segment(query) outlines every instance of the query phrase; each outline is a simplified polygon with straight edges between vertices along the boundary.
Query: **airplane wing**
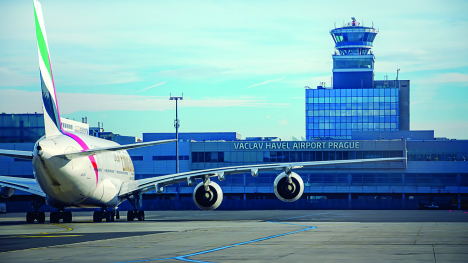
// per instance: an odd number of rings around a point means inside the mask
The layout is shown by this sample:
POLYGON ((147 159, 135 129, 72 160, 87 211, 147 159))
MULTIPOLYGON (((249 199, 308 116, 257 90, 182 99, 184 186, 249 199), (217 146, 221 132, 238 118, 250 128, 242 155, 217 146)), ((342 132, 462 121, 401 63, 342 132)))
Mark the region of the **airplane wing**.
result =
POLYGON ((136 193, 143 193, 155 189, 160 192, 162 187, 178 183, 186 182, 190 185, 195 185, 195 179, 204 179, 206 176, 211 177, 217 176, 219 180, 223 181, 226 175, 245 173, 250 173, 256 177, 259 171, 263 171, 282 170, 286 172, 296 169, 307 168, 317 166, 325 166, 334 165, 353 164, 377 162, 384 162, 405 161, 406 158, 399 157, 397 158, 383 158, 367 159, 345 160, 323 161, 306 162, 286 163, 264 164, 256 165, 238 166, 217 168, 211 169, 194 171, 169 175, 143 179, 123 183, 119 196, 127 196, 136 193))
POLYGON ((42 191, 37 182, 35 179, 25 178, 14 177, 4 176, 0 176, 0 186, 3 187, 7 187, 31 193, 40 196, 44 197, 46 196, 44 192, 42 191))
POLYGON ((33 152, 25 151, 7 150, 0 150, 0 156, 5 156, 17 158, 31 160, 33 159, 33 152))
POLYGON ((174 142, 177 140, 175 139, 170 139, 172 140, 167 140, 155 141, 143 143, 139 143, 123 145, 108 147, 93 149, 86 150, 78 152, 62 154, 60 155, 56 155, 53 157, 57 157, 69 159, 73 159, 77 158, 84 157, 105 152, 124 150, 150 146, 168 143, 174 142))

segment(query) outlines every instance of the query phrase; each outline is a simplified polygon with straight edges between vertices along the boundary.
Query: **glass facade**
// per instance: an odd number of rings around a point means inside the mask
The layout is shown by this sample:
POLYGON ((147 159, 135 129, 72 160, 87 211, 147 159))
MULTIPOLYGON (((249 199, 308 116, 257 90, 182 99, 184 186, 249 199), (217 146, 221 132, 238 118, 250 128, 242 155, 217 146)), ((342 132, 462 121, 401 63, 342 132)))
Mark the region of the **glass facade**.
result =
POLYGON ((337 28, 330 31, 330 33, 335 43, 335 47, 336 47, 340 55, 367 55, 371 54, 370 50, 373 44, 373 42, 378 32, 376 29, 367 27, 353 26, 347 26, 349 27, 337 28))
POLYGON ((395 131, 399 130, 399 96, 398 88, 385 88, 383 89, 306 89, 306 136, 307 140, 320 139, 351 139, 351 131, 395 131))
POLYGON ((32 142, 35 142, 39 139, 44 135, 45 135, 44 120, 43 114, 0 114, 0 143, 32 142))
POLYGON ((351 69, 362 68, 373 69, 374 61, 373 57, 369 58, 356 58, 348 59, 350 58, 345 59, 336 57, 338 58, 333 58, 333 64, 334 62, 333 68, 336 69, 351 69))
POLYGON ((346 42, 357 42, 355 41, 362 42, 373 42, 377 34, 376 33, 366 32, 356 32, 352 33, 333 33, 332 36, 335 43, 346 42))
POLYGON ((230 152, 192 152, 192 163, 228 162, 235 164, 254 164, 273 163, 296 162, 322 161, 335 160, 342 160, 365 159, 378 158, 403 157, 403 151, 398 151, 393 151, 268 151, 244 152, 240 151, 230 152))

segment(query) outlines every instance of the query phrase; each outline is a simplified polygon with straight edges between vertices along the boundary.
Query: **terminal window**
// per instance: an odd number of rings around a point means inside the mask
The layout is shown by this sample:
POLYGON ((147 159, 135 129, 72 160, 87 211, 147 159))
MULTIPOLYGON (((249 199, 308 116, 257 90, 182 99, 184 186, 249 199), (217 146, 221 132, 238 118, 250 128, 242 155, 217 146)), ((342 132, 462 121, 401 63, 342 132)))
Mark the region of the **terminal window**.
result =
POLYGON ((272 163, 295 162, 321 161, 334 160, 366 159, 392 157, 403 157, 403 151, 264 151, 250 152, 236 151, 234 152, 192 152, 192 163, 224 162, 239 163, 272 163))
POLYGON ((348 59, 343 59, 335 58, 334 60, 334 64, 333 68, 336 69, 340 69, 359 68, 373 68, 373 60, 372 58, 368 58, 362 59, 364 58, 348 59))
POLYGON ((306 135, 308 140, 328 138, 335 139, 351 139, 351 131, 395 131, 399 130, 399 94, 397 88, 383 88, 381 89, 306 89, 306 135))
POLYGON ((134 161, 143 161, 143 156, 130 156, 131 160, 134 161))
MULTIPOLYGON (((176 160, 176 156, 175 155, 173 156, 153 156, 152 160, 155 161, 163 161, 172 160, 176 160)), ((179 160, 189 160, 189 156, 179 156, 179 160)))

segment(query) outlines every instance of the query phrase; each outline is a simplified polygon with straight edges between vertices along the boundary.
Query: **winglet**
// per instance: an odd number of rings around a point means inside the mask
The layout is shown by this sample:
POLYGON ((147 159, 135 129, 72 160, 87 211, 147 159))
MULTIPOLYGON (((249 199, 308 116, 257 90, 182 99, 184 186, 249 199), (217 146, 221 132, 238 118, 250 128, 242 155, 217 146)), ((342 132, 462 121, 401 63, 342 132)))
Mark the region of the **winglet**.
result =
POLYGON ((43 106, 45 130, 46 137, 48 137, 61 134, 61 124, 59 111, 58 107, 52 70, 50 60, 49 50, 44 23, 42 12, 41 5, 38 1, 34 0, 33 2, 34 6, 34 10, 36 33, 38 50, 39 60, 39 65, 43 102, 43 106))

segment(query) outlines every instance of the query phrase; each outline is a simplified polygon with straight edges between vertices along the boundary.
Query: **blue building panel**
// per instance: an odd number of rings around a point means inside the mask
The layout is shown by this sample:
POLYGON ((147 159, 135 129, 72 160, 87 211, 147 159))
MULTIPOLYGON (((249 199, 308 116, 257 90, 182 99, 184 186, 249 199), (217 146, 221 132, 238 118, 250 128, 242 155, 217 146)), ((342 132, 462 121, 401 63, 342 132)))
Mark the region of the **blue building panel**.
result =
POLYGON ((319 139, 351 139, 353 131, 399 131, 399 100, 397 88, 387 88, 385 89, 306 89, 306 137, 308 140, 319 139))

